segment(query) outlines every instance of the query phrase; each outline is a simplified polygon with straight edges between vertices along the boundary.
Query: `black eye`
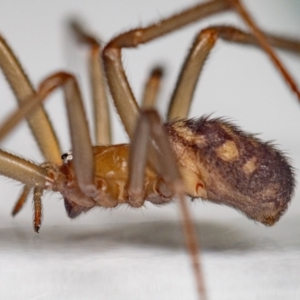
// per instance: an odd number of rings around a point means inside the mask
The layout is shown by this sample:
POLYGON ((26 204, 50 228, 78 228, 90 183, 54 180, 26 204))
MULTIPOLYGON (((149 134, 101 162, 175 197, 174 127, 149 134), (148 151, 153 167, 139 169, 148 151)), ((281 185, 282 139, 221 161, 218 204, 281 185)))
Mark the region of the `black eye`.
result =
POLYGON ((67 158, 68 154, 69 153, 64 153, 61 157, 62 160, 65 160, 67 158))

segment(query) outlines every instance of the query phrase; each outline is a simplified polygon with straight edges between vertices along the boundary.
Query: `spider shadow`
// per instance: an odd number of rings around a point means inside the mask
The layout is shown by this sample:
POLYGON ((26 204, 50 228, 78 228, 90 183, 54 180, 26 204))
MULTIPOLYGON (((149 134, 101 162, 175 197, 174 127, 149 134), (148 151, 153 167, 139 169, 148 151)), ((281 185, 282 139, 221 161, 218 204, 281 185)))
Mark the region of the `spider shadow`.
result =
MULTIPOLYGON (((149 222, 133 224, 112 225, 111 227, 103 229, 99 231, 74 233, 70 238, 71 241, 79 244, 83 243, 92 243, 96 241, 104 241, 116 245, 127 245, 146 248, 159 248, 171 251, 186 251, 185 244, 185 239, 181 225, 178 221, 157 221, 155 222, 149 222)), ((237 251, 250 251, 256 247, 256 243, 252 240, 247 238, 246 232, 242 229, 236 228, 233 230, 231 226, 227 226, 223 224, 218 224, 211 222, 201 222, 194 223, 195 225, 198 238, 201 242, 202 251, 228 251, 232 250, 237 251)))
MULTIPOLYGON (((54 251, 64 251, 64 249, 72 249, 83 250, 92 253, 96 253, 110 251, 113 249, 131 247, 160 249, 177 252, 186 251, 185 244, 185 239, 182 231, 181 224, 177 221, 162 221, 135 223, 117 223, 86 225, 75 224, 68 226, 63 225, 43 228, 41 234, 35 234, 30 227, 0 228, 0 249, 21 249, 25 250, 38 249, 47 251, 51 249, 54 251)), ((196 232, 201 244, 202 251, 213 252, 244 252, 269 249, 285 249, 285 246, 300 249, 300 239, 295 236, 287 236, 285 232, 291 232, 290 228, 294 228, 300 224, 298 220, 292 221, 283 225, 281 229, 275 229, 265 228, 261 226, 251 226, 249 227, 231 222, 207 222, 199 221, 195 222, 196 232)))

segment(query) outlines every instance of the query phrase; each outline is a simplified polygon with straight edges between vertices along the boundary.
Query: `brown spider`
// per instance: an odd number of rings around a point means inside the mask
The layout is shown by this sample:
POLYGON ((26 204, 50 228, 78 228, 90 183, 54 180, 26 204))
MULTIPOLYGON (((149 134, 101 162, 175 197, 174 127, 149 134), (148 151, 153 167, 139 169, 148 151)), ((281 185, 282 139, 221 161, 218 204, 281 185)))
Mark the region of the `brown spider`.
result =
MULTIPOLYGON (((21 109, 2 127, 2 138, 30 110, 47 97, 50 92, 60 86, 64 88, 72 141, 72 153, 64 153, 61 160, 59 147, 47 118, 41 117, 42 109, 29 116, 28 121, 47 162, 39 166, 2 151, 0 157, 1 174, 24 183, 25 187, 14 211, 18 212, 26 199, 30 189, 34 188, 34 201, 35 209, 34 228, 38 232, 41 222, 41 198, 43 190, 59 191, 64 197, 67 212, 71 219, 96 206, 111 208, 126 203, 134 207, 141 207, 146 200, 156 204, 163 204, 171 201, 176 196, 180 197, 183 211, 186 210, 183 198, 183 192, 194 198, 201 198, 229 205, 243 212, 250 218, 268 225, 273 225, 286 209, 293 191, 294 183, 292 170, 284 156, 272 146, 242 132, 234 126, 220 119, 202 118, 198 120, 186 120, 195 85, 205 59, 219 36, 231 40, 239 39, 239 42, 257 44, 252 35, 233 28, 224 26, 205 29, 197 38, 183 69, 171 102, 168 114, 169 123, 162 125, 155 110, 150 109, 140 112, 126 78, 120 58, 121 48, 134 46, 142 42, 134 40, 144 36, 139 30, 119 35, 108 44, 103 53, 105 72, 114 102, 126 130, 132 140, 130 151, 128 145, 111 145, 109 123, 105 97, 99 95, 105 89, 94 84, 95 106, 100 105, 102 109, 94 109, 101 114, 96 117, 96 136, 97 146, 92 147, 87 127, 79 90, 75 78, 71 75, 63 72, 57 73, 43 81, 36 96, 22 75, 16 75, 21 69, 10 64, 3 53, 1 56, 2 68, 18 99, 25 102, 21 109)), ((160 28, 169 28, 164 33, 177 29, 179 23, 185 24, 197 18, 192 15, 198 10, 194 8, 177 16, 175 21, 168 19, 152 26, 146 31, 150 36, 149 40, 159 36, 160 28)), ((93 82, 100 83, 102 74, 99 68, 99 46, 96 40, 75 26, 75 31, 80 39, 91 46, 92 65, 96 67, 92 76, 93 82)), ((150 77, 151 84, 145 90, 144 107, 152 107, 157 97, 156 83, 160 81, 157 68, 150 77)), ((216 0, 199 6, 197 17, 204 7, 212 12, 230 9, 231 5, 238 10, 243 11, 237 2, 216 0)), ((293 51, 299 51, 299 43, 269 36, 269 44, 293 51)), ((195 258, 195 243, 187 212, 184 217, 189 247, 195 258)), ((284 72, 285 77, 294 91, 299 94, 292 79, 284 72)), ((198 279, 200 294, 204 295, 202 283, 198 279)), ((252 29, 260 39, 259 32, 252 25, 252 29)), ((261 38, 266 48, 269 45, 261 38)), ((271 57, 274 53, 268 50, 271 57)), ((7 50, 8 56, 12 52, 7 50)))

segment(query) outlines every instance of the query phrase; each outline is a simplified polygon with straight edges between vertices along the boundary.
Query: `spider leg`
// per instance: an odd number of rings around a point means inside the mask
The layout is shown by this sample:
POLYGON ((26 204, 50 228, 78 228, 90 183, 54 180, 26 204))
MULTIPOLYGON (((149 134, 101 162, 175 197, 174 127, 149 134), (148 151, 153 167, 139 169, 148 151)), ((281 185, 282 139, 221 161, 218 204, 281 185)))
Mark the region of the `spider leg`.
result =
POLYGON ((47 184, 50 184, 54 181, 44 168, 24 159, 4 151, 0 149, 0 163, 1 167, 0 174, 5 176, 16 180, 25 184, 22 192, 13 210, 13 215, 19 212, 26 200, 31 188, 34 188, 34 228, 36 232, 39 230, 41 222, 42 211, 41 200, 42 190, 45 189, 47 184))
MULTIPOLYGON (((189 53, 185 61, 177 81, 176 87, 171 99, 167 119, 176 119, 174 118, 182 119, 187 118, 197 82, 203 66, 208 55, 218 38, 220 38, 230 42, 240 43, 246 45, 260 46, 254 35, 232 27, 226 26, 213 26, 202 30, 197 36, 189 53)), ((300 52, 300 41, 293 40, 271 35, 264 33, 267 40, 272 46, 276 47, 299 54, 300 52)))
POLYGON ((244 21, 249 27, 258 41, 261 46, 268 55, 291 89, 296 95, 300 102, 300 92, 296 83, 276 54, 269 44, 263 32, 259 28, 254 21, 251 15, 247 11, 245 7, 240 0, 227 0, 230 5, 236 10, 244 21))
MULTIPOLYGON (((248 33, 244 31, 231 26, 211 26, 206 28, 206 30, 211 30, 215 31, 219 38, 232 42, 240 43, 246 45, 252 45, 261 48, 260 44, 256 38, 252 33, 248 33)), ((300 41, 290 37, 285 37, 278 35, 270 34, 266 32, 263 32, 264 36, 269 44, 274 47, 300 55, 300 41)))
MULTIPOLYGON (((25 73, 19 61, 3 37, 0 35, 0 66, 18 101, 20 106, 21 106, 28 97, 33 97, 36 93, 29 79, 25 73)), ((38 105, 38 107, 30 117, 26 116, 27 121, 30 128, 42 154, 47 161, 57 164, 61 162, 61 152, 59 144, 53 128, 42 105, 38 105)), ((23 159, 17 158, 11 155, 7 156, 5 152, 0 152, 1 170, 2 175, 8 174, 5 166, 6 162, 8 163, 9 173, 12 174, 12 178, 16 179, 24 183, 28 182, 27 176, 32 176, 33 181, 41 186, 43 186, 46 180, 40 178, 45 176, 43 169, 36 166, 23 159)), ((28 185, 30 186, 25 185, 21 194, 12 212, 13 215, 17 214, 23 206, 27 199, 28 194, 33 185, 28 185)), ((38 226, 35 226, 36 231, 38 226)), ((37 221, 36 224, 41 223, 37 221)))
POLYGON ((14 216, 19 213, 20 209, 21 210, 25 203, 27 199, 29 193, 31 189, 31 188, 25 185, 23 188, 22 192, 19 197, 19 198, 15 204, 15 205, 12 211, 12 215, 14 216))
MULTIPOLYGON (((90 197, 94 197, 98 194, 97 189, 94 184, 94 166, 92 148, 79 89, 76 81, 74 77, 65 73, 58 73, 44 80, 38 93, 29 97, 22 105, 20 109, 3 125, 3 133, 8 133, 13 126, 25 116, 30 115, 29 112, 34 110, 53 90, 60 86, 64 87, 65 96, 69 120, 74 157, 74 166, 78 184, 83 193, 90 197)), ((17 205, 21 204, 23 196, 27 186, 34 187, 34 227, 37 232, 40 228, 42 212, 41 198, 42 194, 42 190, 45 186, 45 182, 52 182, 51 178, 49 179, 46 171, 42 168, 17 157, 6 153, 2 151, 0 156, 1 174, 13 178, 26 184, 26 186, 17 205)), ((93 200, 90 200, 91 204, 95 204, 93 200)), ((58 182, 53 184, 59 185, 61 183, 58 182)), ((56 189, 54 185, 53 189, 56 189)))
MULTIPOLYGON (((0 36, 0 66, 14 93, 20 104, 21 105, 25 99, 35 94, 35 91, 31 84, 20 63, 2 36, 0 36)), ((27 121, 35 138, 42 153, 46 160, 50 162, 57 163, 61 162, 61 153, 58 141, 55 135, 53 128, 43 107, 40 105, 30 117, 27 117, 27 121)))
POLYGON ((144 43, 161 36, 194 21, 213 14, 224 11, 230 8, 230 6, 225 0, 215 0, 202 4, 200 4, 192 8, 144 28, 140 28, 126 32, 118 36, 109 42, 104 49, 103 52, 104 65, 108 82, 114 103, 127 133, 131 138, 134 131, 137 118, 139 114, 139 109, 127 79, 121 59, 121 49, 124 48, 136 47, 140 44, 144 43))
POLYGON ((174 91, 169 107, 167 119, 176 119, 174 118, 182 119, 187 118, 189 110, 195 89, 199 76, 205 61, 210 51, 216 42, 217 36, 214 31, 202 31, 197 37, 183 66, 174 91))
MULTIPOLYGON (((115 206, 117 202, 116 200, 108 198, 105 193, 98 189, 97 188, 94 182, 94 159, 90 135, 79 88, 76 79, 73 75, 64 72, 60 72, 52 75, 45 79, 41 84, 37 94, 33 97, 29 97, 23 104, 21 108, 14 112, 3 125, 0 130, 0 140, 19 122, 27 115, 29 115, 34 111, 35 107, 47 98, 49 94, 59 87, 63 87, 65 101, 71 138, 73 157, 73 163, 77 181, 81 191, 83 192, 85 196, 96 199, 99 204, 105 207, 115 206)), ((15 177, 3 174, 8 177, 14 178, 15 177)), ((56 190, 55 186, 53 189, 56 190)))
POLYGON ((163 69, 159 67, 155 67, 152 71, 147 81, 145 86, 143 95, 142 104, 141 106, 143 109, 155 107, 157 100, 163 74, 163 69))
MULTIPOLYGON (((43 192, 43 188, 34 188, 33 194, 34 216, 33 223, 34 229, 37 233, 38 232, 41 226, 42 214, 42 204, 41 199, 43 192)), ((28 198, 28 195, 31 190, 31 187, 25 185, 21 194, 13 209, 12 214, 14 216, 19 213, 20 210, 22 209, 28 198)))
POLYGON ((41 225, 42 215, 42 204, 41 199, 43 192, 43 188, 39 188, 37 187, 35 188, 34 189, 34 195, 33 199, 34 209, 34 218, 33 223, 34 229, 37 233, 39 230, 41 225))
POLYGON ((156 110, 150 109, 141 111, 132 140, 129 163, 129 175, 128 190, 130 198, 129 203, 135 207, 143 204, 143 194, 144 178, 147 159, 149 159, 155 167, 156 172, 161 175, 166 184, 165 188, 169 189, 171 195, 175 195, 179 200, 182 214, 182 223, 185 234, 187 247, 191 255, 193 267, 197 283, 198 292, 202 299, 206 299, 206 293, 204 280, 199 259, 199 248, 197 244, 197 237, 190 213, 186 202, 184 185, 181 178, 173 152, 169 143, 168 138, 158 114, 156 110), (154 147, 157 157, 154 161, 148 150, 148 145, 150 142, 156 145, 154 147))
POLYGON ((1 167, 0 174, 7 177, 23 183, 29 187, 33 187, 37 186, 42 187, 44 186, 46 181, 53 181, 47 176, 47 172, 41 167, 33 163, 3 150, 0 150, 0 163, 1 167))
MULTIPOLYGON (((136 207, 142 206, 145 200, 144 192, 145 176, 146 167, 148 162, 155 173, 166 177, 170 174, 165 174, 166 169, 160 166, 161 157, 162 153, 152 144, 150 139, 153 135, 154 126, 160 127, 160 120, 157 113, 152 112, 152 110, 142 110, 130 145, 130 150, 128 168, 128 190, 129 198, 128 202, 131 206, 136 207)), ((162 183, 158 180, 156 184, 158 185, 159 194, 165 196, 170 202, 170 199, 174 193, 169 187, 162 183)), ((175 169, 174 176, 177 174, 177 169, 175 169)), ((163 203, 162 199, 160 203, 163 203)))
POLYGON ((39 93, 41 95, 48 95, 49 91, 61 86, 63 87, 64 93, 70 132, 73 156, 73 160, 76 177, 80 188, 86 195, 92 194, 96 191, 96 187, 94 185, 94 159, 93 157, 91 140, 85 113, 79 88, 75 77, 69 74, 61 72, 53 75, 44 80, 40 86, 39 93))
POLYGON ((79 42, 88 46, 89 46, 89 56, 88 60, 93 100, 94 123, 95 137, 95 141, 96 145, 110 145, 112 141, 111 134, 111 125, 108 101, 105 83, 105 78, 103 68, 103 64, 101 54, 102 51, 100 43, 96 38, 86 31, 84 29, 78 22, 75 21, 71 23, 71 27, 78 41, 79 42))
MULTIPOLYGON (((121 48, 131 48, 136 47, 140 44, 146 43, 154 39, 202 18, 231 9, 237 11, 247 23, 253 32, 253 34, 258 41, 260 45, 270 57, 293 91, 300 97, 300 94, 295 82, 289 74, 274 52, 269 46, 265 36, 258 28, 252 20, 241 3, 237 0, 215 0, 200 4, 180 13, 143 28, 138 28, 124 33, 111 40, 106 46, 103 51, 104 66, 106 71, 107 78, 113 100, 121 119, 127 133, 131 137, 133 133, 139 110, 138 106, 127 79, 125 73, 121 58, 121 48)), ((286 47, 292 41, 282 42, 286 47)))

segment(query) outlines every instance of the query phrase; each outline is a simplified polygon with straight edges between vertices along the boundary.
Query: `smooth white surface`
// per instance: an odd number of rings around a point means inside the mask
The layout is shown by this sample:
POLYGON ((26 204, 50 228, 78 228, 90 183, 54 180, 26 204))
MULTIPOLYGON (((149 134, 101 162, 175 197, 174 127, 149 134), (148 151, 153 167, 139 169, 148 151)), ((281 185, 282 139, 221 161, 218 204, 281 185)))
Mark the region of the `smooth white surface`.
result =
MULTIPOLYGON (((14 220, 10 216, 10 211, 22 185, 1 177, 0 244, 0 299, 196 299, 192 274, 178 223, 179 215, 176 204, 163 207, 148 206, 143 210, 133 210, 125 207, 110 211, 97 209, 73 222, 66 218, 61 197, 50 193, 44 197, 44 219, 40 235, 34 234, 31 227, 31 205, 27 204, 24 210, 14 220)), ((202 257, 210 299, 299 299, 300 254, 299 217, 300 202, 298 189, 289 210, 275 228, 267 228, 249 221, 231 209, 197 201, 191 204, 203 251, 202 257)), ((72 48, 64 26, 69 16, 79 16, 105 42, 120 32, 161 18, 197 2, 195 1, 152 1, 36 1, 1 1, 0 18, 0 29, 18 56, 36 86, 42 79, 57 70, 66 69, 77 73, 84 87, 86 101, 89 95, 84 68, 84 51, 76 51, 72 48)), ((300 108, 294 97, 263 53, 255 49, 237 46, 219 42, 206 64, 191 111, 193 117, 214 112, 214 116, 227 116, 247 131, 261 133, 263 139, 276 141, 280 148, 288 153, 299 177, 300 154, 300 108)), ((135 50, 124 51, 125 66, 137 98, 141 97, 143 83, 151 66, 158 63, 165 65, 167 72, 161 97, 161 112, 165 107, 184 57, 197 31, 206 26, 214 24, 240 24, 239 18, 230 13, 209 19, 135 50)), ((300 8, 298 1, 253 1, 245 1, 262 27, 271 31, 299 35, 300 22, 299 18, 300 8)), ((18 129, 2 144, 6 149, 41 163, 42 158, 25 124, 18 129)), ((70 148, 61 93, 57 93, 47 105, 62 142, 63 152, 70 148)), ((0 120, 15 107, 15 101, 6 83, 0 77, 1 99, 0 120)), ((300 60, 295 56, 280 52, 280 56, 300 83, 300 60)), ((115 142, 125 142, 126 138, 118 119, 114 118, 115 142)))

